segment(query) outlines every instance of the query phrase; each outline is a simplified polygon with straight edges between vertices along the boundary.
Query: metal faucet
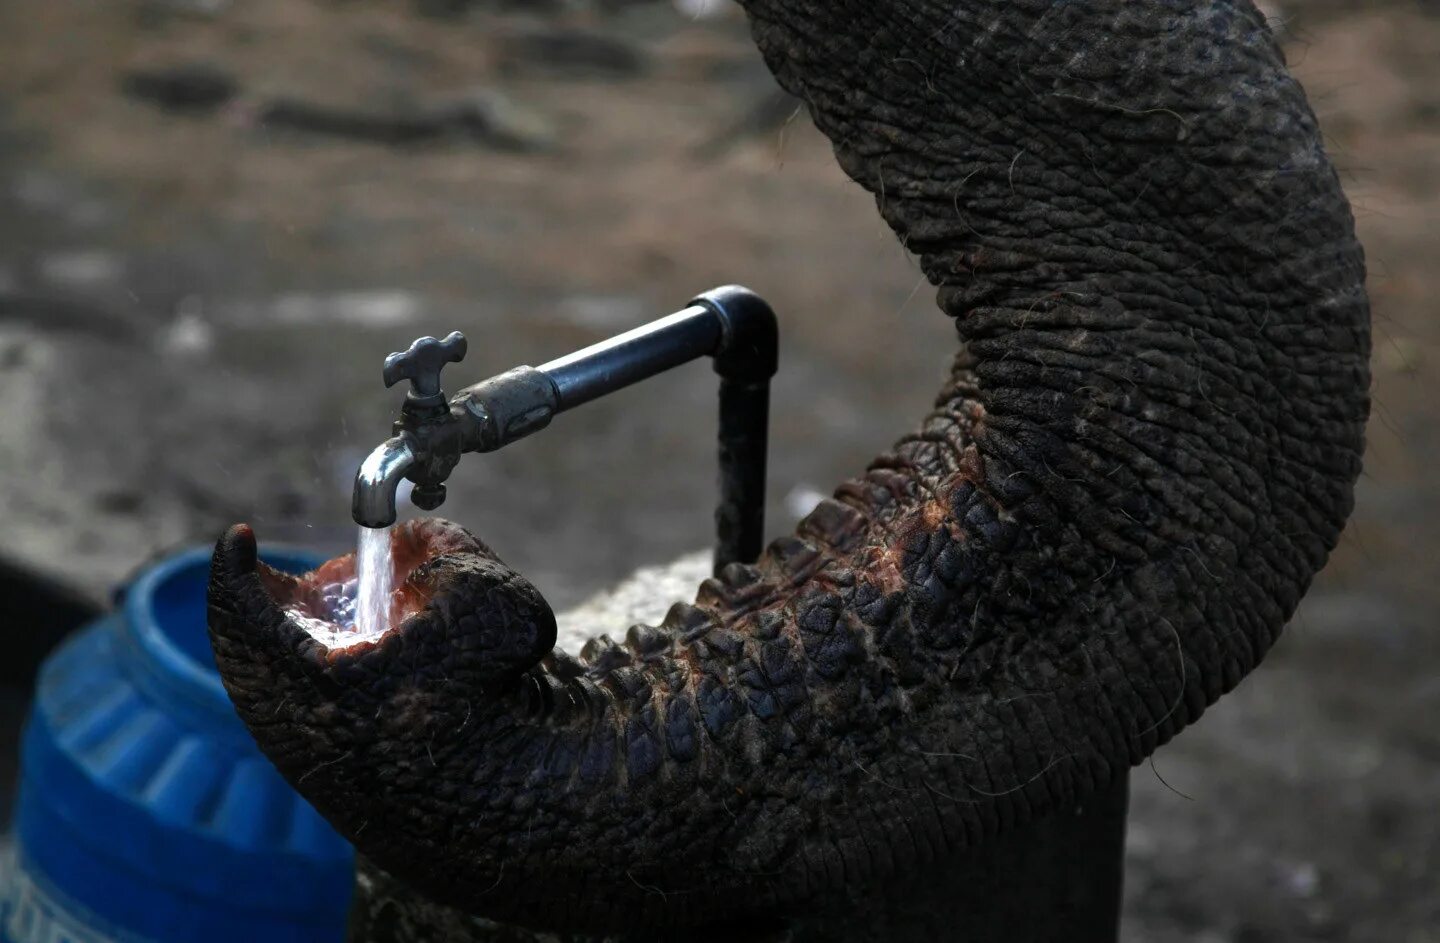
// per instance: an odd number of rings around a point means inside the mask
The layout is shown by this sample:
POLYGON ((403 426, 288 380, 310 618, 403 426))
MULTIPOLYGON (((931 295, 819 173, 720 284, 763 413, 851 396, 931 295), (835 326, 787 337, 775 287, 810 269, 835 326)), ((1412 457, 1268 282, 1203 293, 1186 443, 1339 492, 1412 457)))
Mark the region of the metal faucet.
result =
POLYGON ((716 571, 731 562, 755 560, 762 544, 770 379, 778 368, 778 326, 772 309, 752 291, 728 285, 698 296, 683 310, 536 368, 523 365, 466 388, 448 401, 440 384, 444 365, 462 360, 468 348, 464 335, 455 331, 441 341, 429 336, 386 358, 383 377, 387 388, 407 379, 412 385, 393 428, 394 435, 369 454, 357 473, 351 507, 355 522, 373 529, 392 525, 397 517, 396 492, 402 478, 415 483, 410 500, 423 510, 435 510, 446 500, 446 481, 465 452, 490 452, 547 427, 553 416, 702 356, 711 356, 721 379, 719 449, 721 492, 717 515, 716 571))

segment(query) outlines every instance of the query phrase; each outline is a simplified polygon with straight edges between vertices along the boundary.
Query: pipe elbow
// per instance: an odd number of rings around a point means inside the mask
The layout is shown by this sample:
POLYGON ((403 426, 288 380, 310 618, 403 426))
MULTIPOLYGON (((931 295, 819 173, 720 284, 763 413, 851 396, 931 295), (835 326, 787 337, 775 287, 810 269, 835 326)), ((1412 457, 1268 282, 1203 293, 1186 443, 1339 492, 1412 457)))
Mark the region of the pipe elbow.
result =
POLYGON ((703 307, 714 313, 721 322, 723 334, 720 346, 714 355, 715 371, 726 379, 753 382, 768 381, 778 371, 778 320, 769 304, 749 289, 736 285, 718 287, 693 299, 690 305, 703 307))

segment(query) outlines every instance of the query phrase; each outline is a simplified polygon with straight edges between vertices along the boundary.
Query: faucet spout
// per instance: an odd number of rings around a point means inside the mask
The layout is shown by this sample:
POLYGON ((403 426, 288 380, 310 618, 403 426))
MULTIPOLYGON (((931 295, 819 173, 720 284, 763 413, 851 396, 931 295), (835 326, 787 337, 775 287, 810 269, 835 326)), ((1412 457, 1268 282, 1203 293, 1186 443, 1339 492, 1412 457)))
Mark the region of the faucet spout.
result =
POLYGON ((383 443, 371 452, 357 471, 352 500, 352 515, 357 524, 371 528, 383 528, 393 524, 397 516, 397 490, 400 482, 416 461, 416 457, 405 437, 397 436, 383 443))

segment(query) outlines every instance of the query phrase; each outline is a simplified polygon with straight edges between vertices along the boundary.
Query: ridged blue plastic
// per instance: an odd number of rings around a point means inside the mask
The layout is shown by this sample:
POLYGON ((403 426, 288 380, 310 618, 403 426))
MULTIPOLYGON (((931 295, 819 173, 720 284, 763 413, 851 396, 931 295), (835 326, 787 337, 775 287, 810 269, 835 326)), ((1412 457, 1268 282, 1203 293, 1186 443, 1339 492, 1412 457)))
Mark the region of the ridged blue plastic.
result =
MULTIPOLYGON (((211 551, 200 548, 174 556, 147 570, 129 587, 119 611, 84 628, 43 665, 22 745, 20 782, 14 819, 15 861, 1 933, 13 943, 50 938, 56 930, 67 938, 224 943, 342 941, 353 879, 353 851, 307 803, 289 787, 258 750, 230 703, 218 676, 206 633, 205 591, 211 551)), ((280 569, 302 573, 320 562, 298 551, 265 550, 261 558, 280 569)))

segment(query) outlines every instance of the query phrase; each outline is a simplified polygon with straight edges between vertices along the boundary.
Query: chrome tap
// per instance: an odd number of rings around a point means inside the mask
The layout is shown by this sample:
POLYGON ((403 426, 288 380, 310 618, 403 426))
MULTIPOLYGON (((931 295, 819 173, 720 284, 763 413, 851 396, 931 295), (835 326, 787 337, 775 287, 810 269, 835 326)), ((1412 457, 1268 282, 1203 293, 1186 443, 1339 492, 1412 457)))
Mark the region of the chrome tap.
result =
POLYGON ((357 472, 352 500, 352 514, 356 522, 366 527, 384 527, 393 524, 397 516, 396 493, 401 480, 408 477, 415 485, 410 498, 417 506, 427 510, 439 507, 445 499, 445 481, 459 459, 458 418, 453 414, 441 386, 441 372, 447 363, 462 361, 469 347, 465 336, 457 331, 440 340, 432 337, 418 338, 407 351, 391 353, 384 362, 383 379, 387 388, 407 379, 412 384, 393 429, 394 436, 369 453, 357 472))
POLYGON ((716 517, 719 540, 716 565, 758 557, 762 538, 769 384, 778 366, 778 326, 772 310, 755 293, 732 285, 698 296, 686 309, 537 368, 523 365, 467 388, 447 401, 440 380, 444 365, 462 360, 468 347, 464 335, 455 331, 441 341, 429 336, 386 358, 383 376, 387 388, 407 379, 412 383, 390 438, 370 453, 356 473, 351 512, 358 525, 375 528, 392 525, 396 518, 396 492, 402 478, 414 482, 411 501, 424 510, 435 510, 446 500, 446 482, 464 452, 489 452, 546 427, 557 414, 701 356, 711 355, 721 380, 720 437, 721 498, 716 517))

